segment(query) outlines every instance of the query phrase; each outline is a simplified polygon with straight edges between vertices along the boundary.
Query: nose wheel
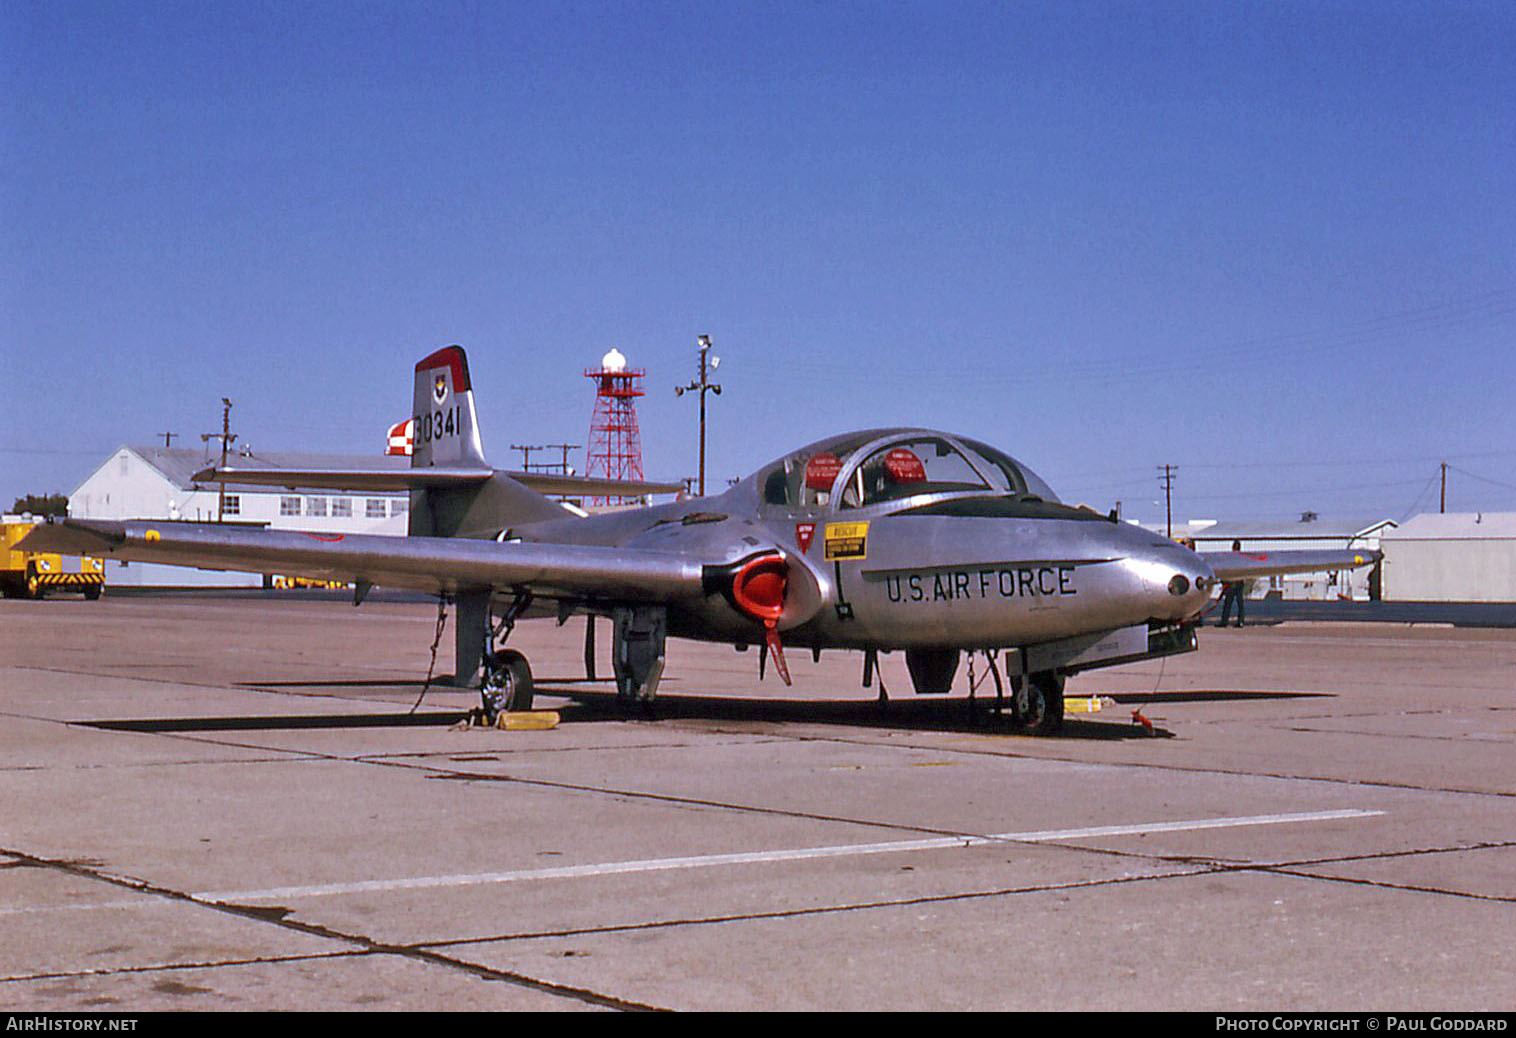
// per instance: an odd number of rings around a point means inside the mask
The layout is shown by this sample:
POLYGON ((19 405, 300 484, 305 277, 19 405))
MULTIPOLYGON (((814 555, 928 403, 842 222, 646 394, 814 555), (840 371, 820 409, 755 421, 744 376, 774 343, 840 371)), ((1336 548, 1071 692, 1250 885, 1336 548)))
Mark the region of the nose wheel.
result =
POLYGON ((1064 718, 1064 678, 1055 672, 1043 671, 1012 679, 1013 692, 1012 701, 1013 722, 1019 730, 1025 734, 1042 736, 1056 733, 1062 726, 1064 718))

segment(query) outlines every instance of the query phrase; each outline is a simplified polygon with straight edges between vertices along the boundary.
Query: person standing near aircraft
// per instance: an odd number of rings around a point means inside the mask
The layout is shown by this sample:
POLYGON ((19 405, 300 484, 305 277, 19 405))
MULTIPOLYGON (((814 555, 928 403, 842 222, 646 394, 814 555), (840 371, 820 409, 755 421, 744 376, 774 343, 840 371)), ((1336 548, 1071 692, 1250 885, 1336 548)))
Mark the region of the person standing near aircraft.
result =
MULTIPOLYGON (((1243 626, 1244 618, 1244 581, 1238 580, 1225 582, 1221 599, 1222 612, 1218 626, 1226 627, 1233 604, 1236 606, 1237 618, 1234 626, 1239 628, 1243 626)), ((1231 547, 1232 552, 1241 552, 1241 545, 1239 540, 1234 540, 1231 547)))

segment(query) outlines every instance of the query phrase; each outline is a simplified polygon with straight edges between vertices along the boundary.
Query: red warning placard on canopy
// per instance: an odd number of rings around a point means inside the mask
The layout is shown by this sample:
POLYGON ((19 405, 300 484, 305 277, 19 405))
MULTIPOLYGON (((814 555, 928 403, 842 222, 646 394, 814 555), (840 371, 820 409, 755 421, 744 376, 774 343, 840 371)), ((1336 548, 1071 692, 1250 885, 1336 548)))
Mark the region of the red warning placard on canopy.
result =
POLYGON ((926 482, 926 475, 923 464, 916 454, 905 448, 895 448, 888 452, 885 461, 885 469, 890 479, 897 484, 904 484, 926 482))
POLYGON ((807 461, 805 471, 805 485, 809 490, 825 492, 830 490, 841 468, 841 460, 832 452, 822 452, 813 456, 807 461))

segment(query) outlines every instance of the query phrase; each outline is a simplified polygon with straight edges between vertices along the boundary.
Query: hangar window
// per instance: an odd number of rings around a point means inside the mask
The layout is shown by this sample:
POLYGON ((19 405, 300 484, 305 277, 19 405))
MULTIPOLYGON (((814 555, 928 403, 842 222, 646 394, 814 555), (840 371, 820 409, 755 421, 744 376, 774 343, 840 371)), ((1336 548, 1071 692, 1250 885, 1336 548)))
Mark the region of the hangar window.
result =
POLYGON ((334 497, 332 500, 332 516, 335 518, 350 518, 352 515, 352 500, 345 497, 334 497))
POLYGON ((308 515, 324 517, 327 515, 327 497, 308 497, 306 501, 308 515))
POLYGON ((281 496, 280 501, 280 516, 297 516, 301 515, 301 498, 297 496, 281 496))
POLYGON ((366 501, 365 517, 371 519, 382 519, 386 518, 386 503, 384 499, 375 499, 371 498, 366 501))
POLYGON ((224 499, 224 505, 222 509, 222 515, 241 515, 240 499, 240 495, 226 495, 224 499))

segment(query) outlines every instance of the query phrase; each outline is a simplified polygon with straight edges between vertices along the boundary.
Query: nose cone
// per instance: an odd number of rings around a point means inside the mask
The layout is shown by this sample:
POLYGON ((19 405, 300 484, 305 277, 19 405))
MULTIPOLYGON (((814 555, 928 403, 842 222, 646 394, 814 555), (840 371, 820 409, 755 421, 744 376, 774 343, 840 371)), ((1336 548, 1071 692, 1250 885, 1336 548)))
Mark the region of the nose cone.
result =
POLYGON ((1133 553, 1128 562, 1146 587, 1146 598, 1151 604, 1154 619, 1183 620, 1198 615, 1204 608, 1217 583, 1213 570, 1200 556, 1178 544, 1159 538, 1144 550, 1133 553))

